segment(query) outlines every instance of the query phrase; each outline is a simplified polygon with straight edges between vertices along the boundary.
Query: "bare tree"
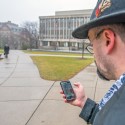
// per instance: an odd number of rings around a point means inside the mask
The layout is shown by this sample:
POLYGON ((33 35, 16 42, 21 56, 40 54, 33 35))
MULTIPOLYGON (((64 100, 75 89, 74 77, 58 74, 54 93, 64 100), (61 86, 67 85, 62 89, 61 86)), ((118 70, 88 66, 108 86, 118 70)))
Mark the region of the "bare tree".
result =
POLYGON ((38 26, 37 22, 24 22, 22 26, 24 28, 28 31, 28 35, 30 40, 30 49, 34 48, 38 48, 38 35, 39 37, 38 32, 38 26))

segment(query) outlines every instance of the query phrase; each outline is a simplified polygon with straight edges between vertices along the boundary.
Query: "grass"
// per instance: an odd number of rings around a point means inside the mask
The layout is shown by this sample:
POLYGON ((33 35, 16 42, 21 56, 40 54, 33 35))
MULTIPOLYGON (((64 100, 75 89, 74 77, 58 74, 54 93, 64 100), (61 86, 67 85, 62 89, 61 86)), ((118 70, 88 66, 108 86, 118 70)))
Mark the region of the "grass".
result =
MULTIPOLYGON (((3 49, 0 49, 0 54, 3 54, 4 53, 3 49)), ((1 58, 0 58, 1 61, 3 59, 1 58)))
POLYGON ((54 81, 67 80, 71 78, 87 66, 93 62, 93 59, 83 59, 79 58, 63 57, 45 57, 31 56, 31 57, 33 61, 37 66, 39 70, 40 74, 43 79, 50 80, 54 81))
POLYGON ((0 54, 4 52, 3 49, 0 49, 0 54))

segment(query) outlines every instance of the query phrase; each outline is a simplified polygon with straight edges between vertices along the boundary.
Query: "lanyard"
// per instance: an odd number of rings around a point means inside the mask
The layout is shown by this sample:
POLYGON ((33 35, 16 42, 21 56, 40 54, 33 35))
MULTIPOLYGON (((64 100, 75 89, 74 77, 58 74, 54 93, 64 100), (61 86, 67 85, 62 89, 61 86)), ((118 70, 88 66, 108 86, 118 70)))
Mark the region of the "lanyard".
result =
POLYGON ((124 74, 122 75, 121 75, 119 79, 115 82, 105 95, 102 99, 99 104, 99 110, 101 110, 104 105, 109 101, 114 94, 114 93, 118 91, 123 84, 125 84, 125 74, 124 74))

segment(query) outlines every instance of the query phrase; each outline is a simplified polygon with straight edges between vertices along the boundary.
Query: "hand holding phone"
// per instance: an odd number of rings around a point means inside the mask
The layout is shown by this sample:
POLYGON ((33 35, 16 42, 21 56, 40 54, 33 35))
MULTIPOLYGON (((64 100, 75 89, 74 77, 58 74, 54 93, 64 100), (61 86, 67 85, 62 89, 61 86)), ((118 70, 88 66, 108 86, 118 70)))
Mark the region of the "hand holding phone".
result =
POLYGON ((73 100, 77 97, 76 96, 73 89, 71 84, 70 81, 61 81, 60 84, 63 91, 66 97, 66 100, 69 101, 73 100))

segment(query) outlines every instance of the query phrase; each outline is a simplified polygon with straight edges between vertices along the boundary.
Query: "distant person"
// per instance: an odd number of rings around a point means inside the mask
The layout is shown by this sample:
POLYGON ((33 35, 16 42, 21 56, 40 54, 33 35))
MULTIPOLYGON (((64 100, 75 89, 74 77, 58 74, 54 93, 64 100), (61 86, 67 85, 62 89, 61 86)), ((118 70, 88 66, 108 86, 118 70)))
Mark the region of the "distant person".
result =
POLYGON ((63 91, 61 91, 61 93, 66 103, 70 103, 72 105, 80 107, 82 110, 80 114, 80 117, 84 119, 87 123, 90 123, 94 125, 125 125, 125 0, 98 0, 97 4, 94 10, 93 11, 89 22, 77 28, 73 33, 73 37, 81 39, 85 39, 89 38, 90 44, 87 48, 88 49, 90 53, 92 53, 95 59, 95 63, 97 67, 97 72, 100 77, 101 78, 105 80, 115 80, 114 84, 111 87, 100 101, 101 102, 97 103, 89 98, 87 96, 82 85, 78 83, 75 83, 76 88, 75 86, 74 90, 76 95, 76 99, 72 101, 67 101, 63 91))
POLYGON ((5 58, 8 58, 9 51, 10 49, 8 45, 9 44, 5 44, 4 48, 4 52, 5 58))

